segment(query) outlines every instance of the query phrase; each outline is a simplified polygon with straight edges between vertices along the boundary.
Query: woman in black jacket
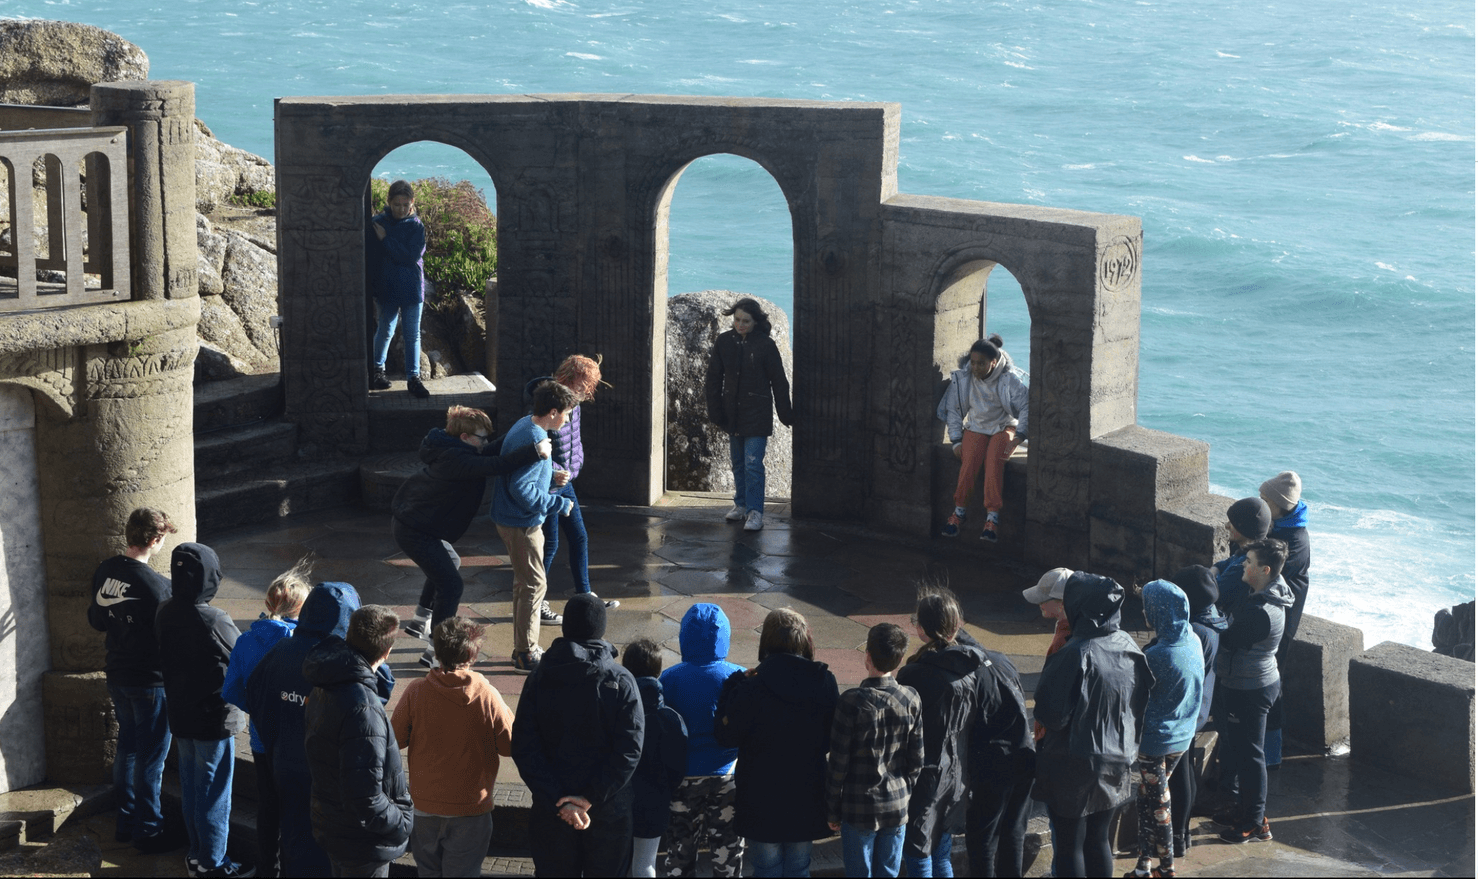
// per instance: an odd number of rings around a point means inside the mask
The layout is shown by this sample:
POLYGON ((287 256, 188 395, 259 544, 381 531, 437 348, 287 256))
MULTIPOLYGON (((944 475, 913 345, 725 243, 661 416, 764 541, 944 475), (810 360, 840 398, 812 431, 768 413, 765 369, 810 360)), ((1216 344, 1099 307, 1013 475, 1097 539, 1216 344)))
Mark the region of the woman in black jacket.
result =
POLYGON ((951 862, 952 832, 962 826, 969 800, 967 767, 970 727, 975 718, 977 694, 976 672, 985 660, 980 648, 959 642, 962 616, 956 597, 946 588, 928 585, 922 587, 913 621, 917 634, 925 643, 897 672, 897 684, 914 688, 920 697, 924 730, 924 766, 910 797, 903 856, 910 877, 953 876, 951 862))
POLYGON ((837 680, 824 663, 814 661, 814 650, 806 620, 796 611, 784 607, 770 612, 762 626, 758 666, 746 672, 735 672, 724 684, 714 718, 714 734, 720 745, 739 748, 736 770, 736 830, 746 841, 746 853, 753 859, 755 876, 808 876, 812 841, 833 835, 827 823, 826 772, 832 722, 838 696, 837 680))
POLYGON ((1119 626, 1124 589, 1110 578, 1076 571, 1066 583, 1063 601, 1072 636, 1062 649, 1047 659, 1035 690, 1035 719, 1046 731, 1039 745, 1033 797, 1047 804, 1054 843, 1054 875, 1060 877, 1109 876, 1113 871, 1113 855, 1109 840, 1110 822, 1115 810, 1131 798, 1130 769, 1136 757, 1153 677, 1143 653, 1119 626))
POLYGON ((730 451, 735 484, 735 505, 724 517, 731 522, 744 521, 744 530, 755 531, 762 529, 765 482, 764 457, 769 436, 773 433, 772 413, 777 411, 780 422, 789 428, 793 417, 788 383, 777 345, 770 337, 771 325, 764 311, 753 298, 743 298, 722 313, 733 318, 733 329, 718 336, 710 356, 704 387, 710 419, 730 434, 730 451))

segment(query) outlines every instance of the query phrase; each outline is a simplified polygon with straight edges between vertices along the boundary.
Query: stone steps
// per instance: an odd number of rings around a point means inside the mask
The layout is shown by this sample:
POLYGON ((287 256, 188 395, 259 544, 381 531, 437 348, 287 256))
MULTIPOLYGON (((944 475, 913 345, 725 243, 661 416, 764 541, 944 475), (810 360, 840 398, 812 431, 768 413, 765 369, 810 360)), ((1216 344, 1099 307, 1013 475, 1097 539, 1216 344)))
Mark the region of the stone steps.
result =
POLYGON ((245 426, 196 435, 194 442, 195 471, 197 482, 203 482, 255 469, 268 469, 275 471, 286 463, 296 460, 297 446, 297 425, 274 419, 251 423, 245 426))
POLYGON ((244 525, 268 521, 293 514, 326 509, 358 502, 360 462, 351 460, 297 462, 274 466, 268 476, 257 470, 196 482, 197 528, 202 536, 244 525))

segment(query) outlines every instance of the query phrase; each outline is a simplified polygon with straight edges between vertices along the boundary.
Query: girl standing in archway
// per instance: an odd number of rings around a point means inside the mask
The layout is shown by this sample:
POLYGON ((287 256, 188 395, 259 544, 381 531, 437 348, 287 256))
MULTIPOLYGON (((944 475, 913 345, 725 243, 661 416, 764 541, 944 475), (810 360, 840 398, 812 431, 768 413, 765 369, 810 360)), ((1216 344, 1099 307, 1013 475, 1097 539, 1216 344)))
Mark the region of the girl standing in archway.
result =
POLYGON ((938 406, 937 417, 946 423, 955 456, 962 461, 954 497, 954 509, 941 533, 947 537, 956 537, 966 517, 966 508, 973 481, 984 466, 983 501, 987 514, 979 539, 996 542, 1000 510, 1003 505, 1002 493, 1005 464, 1019 443, 1026 439, 1028 420, 1028 388, 1017 373, 999 334, 973 343, 969 353, 969 365, 953 372, 949 388, 938 406))
POLYGON ((371 220, 372 239, 367 235, 366 256, 378 314, 377 327, 374 337, 374 361, 369 383, 372 391, 391 388, 385 369, 390 342, 397 325, 401 323, 408 391, 415 397, 428 398, 429 392, 420 379, 420 322, 424 296, 424 275, 422 261, 426 247, 425 228, 416 213, 412 186, 405 180, 397 180, 390 184, 386 209, 371 220))
POLYGON ((773 413, 788 428, 793 420, 788 382, 778 348, 770 336, 771 322, 756 300, 743 297, 721 314, 733 317, 733 328, 716 338, 706 373, 705 390, 710 419, 730 434, 730 447, 735 486, 735 505, 725 516, 726 522, 744 521, 745 531, 762 530, 765 481, 764 457, 769 436, 773 433, 773 413))

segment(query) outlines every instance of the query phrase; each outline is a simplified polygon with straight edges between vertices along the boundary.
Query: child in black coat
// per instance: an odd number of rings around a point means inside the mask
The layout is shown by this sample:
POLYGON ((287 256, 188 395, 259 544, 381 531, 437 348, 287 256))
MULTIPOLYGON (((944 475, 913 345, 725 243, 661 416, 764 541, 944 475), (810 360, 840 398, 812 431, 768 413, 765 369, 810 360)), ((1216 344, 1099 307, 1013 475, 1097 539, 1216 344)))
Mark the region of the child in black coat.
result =
POLYGON ((655 877, 658 845, 670 819, 670 803, 677 788, 686 774, 688 733, 681 715, 664 703, 662 685, 658 679, 662 666, 660 647, 654 640, 644 638, 628 644, 623 654, 622 664, 636 678, 645 714, 645 735, 641 759, 632 780, 635 796, 633 808, 633 854, 631 875, 641 877, 655 877))

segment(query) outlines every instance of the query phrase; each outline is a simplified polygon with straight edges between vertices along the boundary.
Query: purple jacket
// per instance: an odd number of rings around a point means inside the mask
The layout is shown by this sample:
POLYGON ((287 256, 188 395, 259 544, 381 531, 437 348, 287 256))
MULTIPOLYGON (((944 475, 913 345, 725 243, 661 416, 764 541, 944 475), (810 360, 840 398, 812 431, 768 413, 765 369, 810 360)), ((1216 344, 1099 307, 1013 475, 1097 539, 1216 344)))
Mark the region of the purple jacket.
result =
MULTIPOLYGON (((571 482, 578 477, 583 466, 584 456, 581 432, 581 408, 577 405, 572 411, 568 420, 560 429, 549 434, 552 444, 551 459, 557 469, 569 470, 571 482)), ((552 376, 541 376, 528 382, 524 389, 524 401, 527 410, 532 406, 532 395, 535 387, 542 382, 552 380, 552 376)))

